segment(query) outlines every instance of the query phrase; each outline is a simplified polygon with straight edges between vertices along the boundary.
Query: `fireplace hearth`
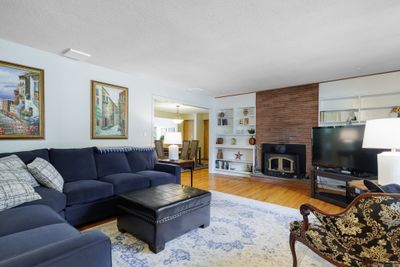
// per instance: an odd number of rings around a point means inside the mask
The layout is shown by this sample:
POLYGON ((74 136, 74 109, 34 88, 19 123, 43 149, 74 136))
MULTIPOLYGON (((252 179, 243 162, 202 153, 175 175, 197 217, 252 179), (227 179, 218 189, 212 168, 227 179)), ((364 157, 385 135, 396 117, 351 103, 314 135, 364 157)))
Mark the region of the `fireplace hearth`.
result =
POLYGON ((306 178, 306 145, 296 144, 262 144, 262 172, 266 175, 287 178, 306 178))

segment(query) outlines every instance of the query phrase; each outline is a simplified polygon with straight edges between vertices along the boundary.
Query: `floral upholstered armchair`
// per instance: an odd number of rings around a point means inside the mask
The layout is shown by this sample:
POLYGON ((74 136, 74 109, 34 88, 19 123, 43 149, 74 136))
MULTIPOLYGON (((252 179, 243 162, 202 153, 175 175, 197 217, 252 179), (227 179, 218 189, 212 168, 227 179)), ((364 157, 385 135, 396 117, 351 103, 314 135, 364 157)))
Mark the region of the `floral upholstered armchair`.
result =
POLYGON ((295 249, 295 242, 298 241, 304 244, 320 256, 337 266, 400 266, 400 194, 366 193, 359 196, 341 213, 334 215, 327 214, 307 204, 300 207, 300 211, 303 216, 303 222, 296 221, 291 224, 290 245, 293 257, 293 266, 297 266, 297 261, 295 249), (318 219, 310 223, 308 217, 311 212, 318 219))

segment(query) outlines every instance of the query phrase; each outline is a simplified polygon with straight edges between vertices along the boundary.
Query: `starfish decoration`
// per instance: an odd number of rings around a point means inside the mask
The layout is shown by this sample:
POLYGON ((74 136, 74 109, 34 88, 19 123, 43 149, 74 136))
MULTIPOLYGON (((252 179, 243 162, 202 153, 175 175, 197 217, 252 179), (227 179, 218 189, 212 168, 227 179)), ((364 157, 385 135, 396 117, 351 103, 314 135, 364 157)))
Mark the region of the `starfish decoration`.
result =
POLYGON ((240 153, 240 151, 238 151, 238 153, 235 154, 235 159, 237 160, 241 160, 241 157, 244 155, 240 153))

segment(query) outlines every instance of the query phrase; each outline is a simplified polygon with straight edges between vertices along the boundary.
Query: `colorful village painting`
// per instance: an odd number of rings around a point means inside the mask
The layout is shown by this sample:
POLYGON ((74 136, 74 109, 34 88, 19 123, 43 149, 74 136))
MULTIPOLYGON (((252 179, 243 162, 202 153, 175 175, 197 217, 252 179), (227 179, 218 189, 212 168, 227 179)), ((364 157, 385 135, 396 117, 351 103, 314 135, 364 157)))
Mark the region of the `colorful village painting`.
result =
POLYGON ((44 138, 44 129, 43 112, 44 108, 43 97, 43 91, 44 71, 39 69, 28 67, 0 61, 0 139, 14 139, 25 138, 29 139, 44 138))
POLYGON ((128 126, 128 88, 94 81, 92 81, 92 138, 99 139, 128 138, 127 132, 128 126))

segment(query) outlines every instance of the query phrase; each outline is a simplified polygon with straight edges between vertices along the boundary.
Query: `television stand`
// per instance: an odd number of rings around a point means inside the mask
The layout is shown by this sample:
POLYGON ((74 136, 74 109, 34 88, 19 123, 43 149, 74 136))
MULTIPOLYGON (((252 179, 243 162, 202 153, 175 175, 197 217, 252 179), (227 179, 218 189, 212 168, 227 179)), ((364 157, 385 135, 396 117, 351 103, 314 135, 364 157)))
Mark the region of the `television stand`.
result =
POLYGON ((325 201, 338 206, 345 207, 354 199, 354 194, 352 194, 350 188, 349 184, 351 181, 368 179, 373 180, 377 178, 372 176, 355 175, 347 174, 330 170, 326 170, 318 168, 315 168, 312 173, 310 181, 311 183, 310 189, 311 197, 325 201))

